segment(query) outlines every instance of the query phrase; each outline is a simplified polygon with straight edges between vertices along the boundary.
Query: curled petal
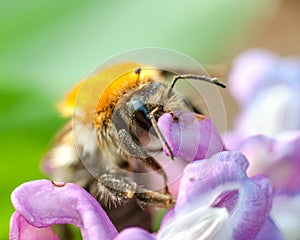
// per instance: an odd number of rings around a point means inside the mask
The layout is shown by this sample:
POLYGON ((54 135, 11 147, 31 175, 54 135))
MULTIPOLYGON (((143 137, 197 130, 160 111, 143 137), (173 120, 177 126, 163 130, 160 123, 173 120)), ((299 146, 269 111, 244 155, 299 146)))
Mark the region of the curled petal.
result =
POLYGON ((271 208, 273 193, 271 182, 267 178, 260 176, 251 179, 247 177, 246 172, 248 165, 247 159, 241 153, 233 151, 229 151, 216 154, 209 159, 201 161, 196 161, 188 165, 182 178, 177 203, 174 209, 174 215, 178 217, 187 212, 193 211, 200 206, 209 206, 217 208, 226 208, 230 215, 229 219, 233 230, 233 239, 242 239, 245 235, 250 239, 254 239, 261 229, 268 215, 271 208))
POLYGON ((90 194, 80 187, 74 184, 68 183, 54 183, 48 180, 38 180, 36 181, 28 182, 21 185, 14 190, 11 197, 12 202, 15 208, 24 218, 27 222, 36 227, 43 228, 56 224, 72 224, 78 227, 81 231, 83 239, 112 239, 117 235, 117 231, 100 205, 90 194))
POLYGON ((57 234, 53 231, 51 227, 39 228, 33 226, 26 221, 18 212, 14 212, 11 218, 10 225, 10 234, 9 239, 12 240, 41 240, 39 239, 48 240, 60 240, 60 239, 57 234))
POLYGON ((141 228, 136 227, 133 227, 129 228, 122 230, 114 240, 128 240, 126 239, 135 240, 142 240, 140 239, 147 240, 155 240, 156 238, 151 234, 145 230, 141 228))
MULTIPOLYGON (((221 138, 210 119, 205 116, 193 113, 187 112, 176 112, 172 114, 166 113, 161 116, 158 121, 158 125, 167 142, 171 149, 174 156, 182 158, 189 161, 198 160, 211 157, 214 154, 225 149, 221 138)), ((168 153, 164 147, 165 152, 168 156, 168 153)))

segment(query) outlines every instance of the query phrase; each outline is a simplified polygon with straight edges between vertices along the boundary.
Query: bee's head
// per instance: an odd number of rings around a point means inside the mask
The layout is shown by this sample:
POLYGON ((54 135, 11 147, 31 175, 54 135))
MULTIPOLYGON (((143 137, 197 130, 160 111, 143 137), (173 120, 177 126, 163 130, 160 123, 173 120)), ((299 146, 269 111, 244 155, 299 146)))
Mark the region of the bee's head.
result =
POLYGON ((125 118, 130 122, 139 126, 146 130, 152 127, 151 118, 150 119, 152 113, 156 121, 162 115, 167 112, 171 112, 177 110, 185 110, 192 111, 188 106, 188 104, 182 96, 177 92, 170 88, 167 84, 159 82, 156 82, 142 86, 139 90, 132 92, 128 98, 125 104, 126 114, 125 118))
POLYGON ((157 136, 157 132, 153 127, 153 123, 157 121, 160 116, 167 112, 172 112, 178 110, 185 111, 191 111, 191 109, 186 101, 181 95, 170 88, 167 84, 159 82, 154 82, 152 83, 143 85, 140 88, 129 93, 119 101, 113 115, 113 124, 118 130, 125 129, 133 136, 139 139, 143 136, 143 137, 151 135, 157 136))

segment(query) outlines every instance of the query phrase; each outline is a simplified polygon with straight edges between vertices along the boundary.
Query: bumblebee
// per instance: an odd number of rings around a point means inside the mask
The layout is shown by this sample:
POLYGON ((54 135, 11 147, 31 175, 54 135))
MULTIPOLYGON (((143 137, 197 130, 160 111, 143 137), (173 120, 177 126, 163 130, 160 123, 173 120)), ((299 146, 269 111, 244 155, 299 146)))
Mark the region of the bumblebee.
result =
MULTIPOLYGON (((66 97, 59 107, 60 112, 69 119, 66 125, 56 137, 52 147, 43 159, 45 172, 55 181, 73 182, 83 187, 94 195, 105 208, 124 206, 134 201, 140 205, 153 205, 160 208, 168 208, 174 204, 174 200, 168 189, 167 176, 158 160, 147 152, 142 143, 152 135, 158 138, 161 144, 168 150, 170 158, 173 159, 173 154, 158 127, 157 120, 165 113, 171 113, 177 110, 184 111, 194 111, 188 102, 177 92, 173 88, 178 79, 194 79, 209 82, 224 87, 217 79, 203 76, 191 75, 182 75, 174 76, 171 84, 167 84, 165 75, 162 70, 144 67, 136 63, 120 63, 104 69, 78 84, 66 97), (146 169, 156 171, 161 177, 164 185, 161 190, 149 190, 144 185, 137 181, 131 173, 142 172, 146 169)), ((108 210, 109 216, 114 210, 108 210)))

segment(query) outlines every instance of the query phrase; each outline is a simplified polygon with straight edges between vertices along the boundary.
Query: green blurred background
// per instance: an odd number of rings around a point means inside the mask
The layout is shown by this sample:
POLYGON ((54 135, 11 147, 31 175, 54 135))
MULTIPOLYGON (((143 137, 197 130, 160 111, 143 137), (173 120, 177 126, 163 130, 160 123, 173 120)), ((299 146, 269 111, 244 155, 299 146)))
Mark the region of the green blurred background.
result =
POLYGON ((254 45, 258 35, 262 35, 278 11, 279 1, 267 0, 240 1, 236 0, 155 1, 82 1, 60 0, 44 1, 29 0, 25 1, 0 1, 0 147, 1 151, 0 184, 0 239, 8 239, 9 219, 13 209, 10 202, 10 194, 15 187, 26 181, 44 177, 39 168, 39 161, 47 149, 54 135, 62 125, 64 121, 55 110, 55 105, 76 82, 84 77, 100 63, 111 56, 130 49, 150 46, 169 48, 185 53, 201 63, 211 64, 228 63, 233 56, 247 47, 254 45))

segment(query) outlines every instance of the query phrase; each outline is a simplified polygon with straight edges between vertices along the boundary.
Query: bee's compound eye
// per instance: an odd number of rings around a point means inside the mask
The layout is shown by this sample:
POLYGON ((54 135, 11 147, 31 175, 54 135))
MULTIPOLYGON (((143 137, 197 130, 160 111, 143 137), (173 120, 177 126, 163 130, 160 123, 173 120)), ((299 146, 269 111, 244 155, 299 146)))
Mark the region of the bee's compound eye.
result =
POLYGON ((138 123, 145 129, 150 129, 151 125, 152 126, 150 118, 149 113, 143 101, 142 101, 138 99, 133 101, 133 116, 131 117, 135 118, 138 123))
POLYGON ((135 100, 133 103, 133 111, 135 116, 138 112, 139 116, 141 113, 145 118, 150 119, 149 114, 144 104, 141 100, 135 100))

